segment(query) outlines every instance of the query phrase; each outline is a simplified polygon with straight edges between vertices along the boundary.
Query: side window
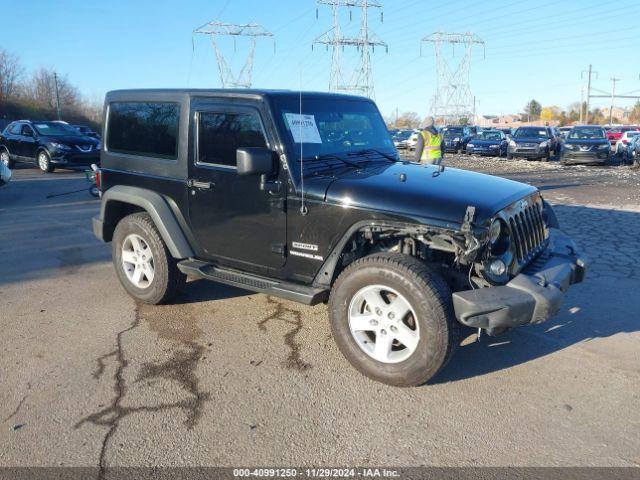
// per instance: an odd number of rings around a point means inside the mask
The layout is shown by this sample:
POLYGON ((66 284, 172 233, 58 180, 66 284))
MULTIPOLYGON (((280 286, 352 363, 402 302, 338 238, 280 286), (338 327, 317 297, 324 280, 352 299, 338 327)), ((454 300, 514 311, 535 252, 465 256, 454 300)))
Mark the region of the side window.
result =
POLYGON ((243 147, 267 147, 259 116, 255 113, 199 112, 197 116, 198 139, 197 152, 197 163, 215 164, 236 167, 236 149, 243 147))
POLYGON ((21 131, 21 135, 26 136, 34 136, 33 130, 30 126, 25 124, 24 126, 23 124, 21 131))
POLYGON ((174 160, 177 159, 180 109, 180 104, 169 102, 114 102, 109 105, 109 111, 107 127, 107 148, 112 152, 174 160))
POLYGON ((18 123, 14 123, 16 124, 13 124, 8 127, 8 132, 14 135, 20 135, 21 133, 21 129, 22 125, 18 123))

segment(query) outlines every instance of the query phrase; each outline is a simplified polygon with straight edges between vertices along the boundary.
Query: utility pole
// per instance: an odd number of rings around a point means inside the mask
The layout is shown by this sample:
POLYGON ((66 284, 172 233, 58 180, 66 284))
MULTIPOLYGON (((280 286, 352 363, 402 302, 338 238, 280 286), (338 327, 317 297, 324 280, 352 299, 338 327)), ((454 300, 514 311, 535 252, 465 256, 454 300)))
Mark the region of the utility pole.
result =
POLYGON ((194 30, 193 34, 202 34, 210 36, 217 60, 222 88, 251 88, 252 82, 252 73, 255 50, 258 37, 273 37, 273 34, 260 25, 252 23, 248 24, 231 24, 215 21, 211 21, 194 30), (233 38, 234 54, 237 48, 236 39, 240 37, 248 37, 250 41, 249 49, 246 62, 237 74, 233 72, 232 67, 226 60, 217 39, 222 36, 228 36, 233 38))
MULTIPOLYGON (((592 72, 592 66, 591 63, 588 67, 588 75, 587 96, 587 100, 585 116, 585 124, 589 124, 589 111, 590 107, 591 89, 592 74, 598 72, 592 72)), ((585 71, 582 72, 582 77, 584 78, 585 71)), ((581 108, 582 110, 582 106, 581 104, 581 108)))
POLYGON ((460 118, 475 116, 475 101, 471 92, 469 74, 472 52, 474 45, 485 45, 484 41, 472 33, 446 33, 438 31, 423 38, 420 45, 422 51, 422 43, 426 42, 434 44, 437 72, 437 84, 431 107, 432 113, 435 118, 439 117, 446 123, 459 123, 460 118), (453 47, 457 44, 462 44, 465 50, 461 61, 454 68, 450 65, 448 60, 442 53, 443 45, 449 45, 453 47))
MULTIPOLYGON (((324 5, 332 7, 332 14, 333 24, 332 28, 314 40, 312 45, 321 44, 332 48, 332 61, 329 86, 329 91, 357 92, 365 96, 374 98, 374 90, 371 65, 371 51, 375 51, 376 46, 383 47, 388 51, 388 45, 369 29, 369 9, 374 8, 382 9, 382 5, 374 0, 317 0, 318 5, 324 5), (339 8, 361 8, 361 25, 358 37, 346 37, 342 35, 339 16, 339 8), (350 80, 345 82, 341 62, 340 52, 346 46, 356 47, 360 54, 360 60, 359 65, 353 72, 350 80)), ((380 16, 381 22, 383 18, 381 10, 380 16)))
POLYGON ((615 78, 611 78, 612 84, 612 89, 610 105, 609 125, 612 125, 614 100, 615 96, 616 84, 620 79, 613 77, 615 78))
POLYGON ((585 91, 584 86, 584 84, 581 88, 581 98, 579 116, 579 123, 582 124, 583 122, 583 117, 584 97, 585 91))
POLYGON ((58 73, 54 72, 54 81, 56 100, 56 105, 57 119, 61 121, 60 101, 59 96, 59 92, 57 74, 58 73))
POLYGON ((399 111, 397 106, 396 108, 396 112, 395 127, 398 128, 399 115, 399 111))

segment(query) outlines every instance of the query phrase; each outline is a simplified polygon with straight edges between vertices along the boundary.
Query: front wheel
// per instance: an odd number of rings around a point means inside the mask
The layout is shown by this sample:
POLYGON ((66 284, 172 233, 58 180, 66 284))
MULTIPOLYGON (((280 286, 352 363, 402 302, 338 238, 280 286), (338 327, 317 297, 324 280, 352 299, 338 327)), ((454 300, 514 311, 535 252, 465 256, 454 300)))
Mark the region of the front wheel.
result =
POLYGON ((44 151, 40 151, 37 155, 37 164, 39 169, 44 173, 49 173, 53 172, 55 168, 52 164, 49 155, 44 151))
POLYGON ((14 161, 10 158, 9 152, 5 149, 1 149, 0 152, 0 162, 10 169, 13 169, 14 165, 14 161))
POLYGON ((115 269, 121 283, 127 292, 133 297, 142 302, 150 304, 158 304, 167 303, 180 291, 186 280, 186 276, 179 271, 176 260, 172 257, 150 216, 146 212, 132 214, 124 218, 117 224, 112 241, 112 256, 115 269))
POLYGON ((354 262, 339 276, 332 289, 329 304, 332 332, 339 349, 351 364, 363 374, 377 381, 396 386, 415 386, 427 382, 445 366, 458 345, 459 325, 454 316, 450 290, 441 276, 420 260, 405 255, 383 253, 368 256, 354 262))

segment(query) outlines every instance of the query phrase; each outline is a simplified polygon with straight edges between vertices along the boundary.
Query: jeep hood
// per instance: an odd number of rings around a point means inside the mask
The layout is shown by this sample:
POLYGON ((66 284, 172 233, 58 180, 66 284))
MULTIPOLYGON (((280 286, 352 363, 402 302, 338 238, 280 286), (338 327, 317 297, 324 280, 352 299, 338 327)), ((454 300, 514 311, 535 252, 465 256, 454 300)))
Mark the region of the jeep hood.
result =
POLYGON ((333 181, 328 181, 328 177, 310 178, 305 180, 309 193, 324 197, 325 201, 349 207, 368 209, 417 218, 430 219, 456 224, 462 223, 467 207, 472 206, 476 207, 475 224, 480 224, 489 219, 499 211, 521 198, 529 196, 538 190, 533 186, 493 176, 447 167, 442 172, 438 172, 438 167, 399 162, 394 164, 374 165, 358 170, 352 170, 333 177, 333 181))

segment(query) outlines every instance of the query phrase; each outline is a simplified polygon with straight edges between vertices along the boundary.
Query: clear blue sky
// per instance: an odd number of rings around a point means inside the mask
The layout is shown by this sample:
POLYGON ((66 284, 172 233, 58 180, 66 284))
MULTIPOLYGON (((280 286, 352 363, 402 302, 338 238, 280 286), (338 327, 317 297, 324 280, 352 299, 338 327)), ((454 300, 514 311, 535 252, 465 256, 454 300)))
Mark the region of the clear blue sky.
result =
MULTIPOLYGON (((311 49, 311 42, 330 27, 330 9, 322 6, 317 20, 315 0, 102 0, 0 0, 3 21, 0 30, 0 47, 19 55, 28 71, 43 66, 67 75, 88 97, 99 98, 110 89, 144 87, 220 87, 214 52, 206 37, 192 38, 193 29, 214 18, 233 23, 256 21, 275 33, 276 50, 270 40, 260 42, 255 55, 254 87, 298 89, 301 82, 306 90, 326 90, 329 79, 330 54, 321 48, 311 49)), ((460 32, 472 31, 486 41, 486 59, 481 48, 475 50, 471 70, 471 87, 478 100, 479 114, 518 113, 531 97, 546 105, 565 106, 580 99, 581 73, 591 62, 599 75, 593 86, 610 92, 610 77, 619 77, 618 92, 640 91, 640 63, 633 60, 640 48, 640 35, 637 30, 640 1, 576 0, 515 0, 483 1, 380 0, 384 7, 384 24, 374 12, 369 25, 389 46, 389 54, 378 48, 372 56, 377 101, 383 113, 412 110, 424 116, 435 87, 435 61, 433 49, 426 45, 420 58, 419 39, 437 30, 460 32)), ((356 33, 360 14, 354 10, 353 23, 345 13, 342 20, 345 33, 356 33)), ((358 53, 347 50, 344 55, 345 64, 355 61, 358 53)), ((230 57, 233 53, 233 43, 223 45, 230 57)), ((462 49, 455 50, 456 59, 461 57, 462 49)), ((238 55, 245 45, 238 42, 238 55)), ((607 100, 595 103, 606 107, 607 100)))

